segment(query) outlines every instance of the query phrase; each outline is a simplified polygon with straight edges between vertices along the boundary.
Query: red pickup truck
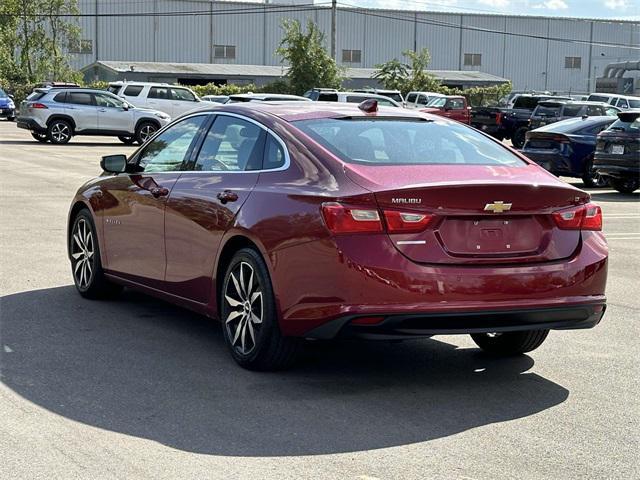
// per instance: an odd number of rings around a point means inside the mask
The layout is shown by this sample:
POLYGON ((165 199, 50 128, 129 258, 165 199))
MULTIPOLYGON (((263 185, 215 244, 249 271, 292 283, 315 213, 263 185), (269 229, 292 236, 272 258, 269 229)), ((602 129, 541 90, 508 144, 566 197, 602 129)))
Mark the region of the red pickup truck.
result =
POLYGON ((426 108, 420 109, 421 112, 424 112, 438 115, 467 124, 471 124, 471 109, 465 97, 461 96, 446 96, 442 97, 438 97, 433 99, 427 104, 426 108))

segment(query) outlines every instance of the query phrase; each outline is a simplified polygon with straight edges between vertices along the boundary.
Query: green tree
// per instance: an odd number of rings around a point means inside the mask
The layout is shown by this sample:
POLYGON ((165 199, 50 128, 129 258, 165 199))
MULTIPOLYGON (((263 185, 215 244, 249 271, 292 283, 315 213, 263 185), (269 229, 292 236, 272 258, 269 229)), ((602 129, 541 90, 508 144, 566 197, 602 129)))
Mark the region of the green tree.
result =
POLYGON ((339 88, 343 78, 343 71, 329 55, 323 45, 324 35, 313 21, 309 20, 304 31, 299 21, 287 19, 281 24, 284 34, 276 53, 282 57, 282 61, 290 64, 286 77, 290 84, 290 88, 293 93, 300 95, 311 88, 316 87, 339 88))
POLYGON ((79 41, 80 30, 76 22, 65 15, 73 15, 79 13, 77 0, 1 0, 0 5, 0 77, 16 83, 32 83, 47 80, 77 80, 79 75, 70 68, 67 50, 69 45, 79 41))
POLYGON ((372 77, 380 81, 386 89, 397 90, 404 90, 406 84, 409 76, 409 67, 395 58, 394 59, 382 64, 378 64, 375 66, 377 70, 372 77))

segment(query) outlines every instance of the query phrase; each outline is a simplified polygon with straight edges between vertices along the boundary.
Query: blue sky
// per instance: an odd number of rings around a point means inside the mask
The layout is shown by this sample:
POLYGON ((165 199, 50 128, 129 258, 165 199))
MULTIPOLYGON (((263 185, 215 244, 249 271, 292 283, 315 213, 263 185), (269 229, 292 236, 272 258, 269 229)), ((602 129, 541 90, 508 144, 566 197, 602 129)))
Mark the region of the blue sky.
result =
MULTIPOLYGON (((439 11, 479 13, 493 13, 527 15, 623 19, 640 20, 640 0, 436 0, 432 1, 416 0, 338 0, 338 4, 343 3, 350 6, 439 11)), ((324 3, 328 0, 316 0, 316 3, 324 3)))

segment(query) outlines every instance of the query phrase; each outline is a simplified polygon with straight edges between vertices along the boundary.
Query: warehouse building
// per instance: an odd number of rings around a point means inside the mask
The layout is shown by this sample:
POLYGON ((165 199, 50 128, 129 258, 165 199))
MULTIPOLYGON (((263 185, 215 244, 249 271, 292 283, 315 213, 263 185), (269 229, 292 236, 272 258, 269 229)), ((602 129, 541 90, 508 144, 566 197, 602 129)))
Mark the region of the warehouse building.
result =
MULTIPOLYGON (((376 65, 401 56, 403 51, 429 48, 432 58, 430 70, 478 72, 511 80, 516 90, 534 89, 562 92, 589 92, 595 90, 596 78, 602 75, 607 64, 637 60, 640 53, 640 23, 629 21, 433 12, 338 7, 336 18, 336 55, 338 63, 359 74, 372 70, 376 65)), ((136 62, 163 64, 201 64, 236 65, 228 71, 247 70, 246 78, 259 77, 260 71, 248 71, 254 66, 281 67, 280 57, 274 52, 281 41, 283 19, 314 20, 325 33, 328 49, 331 29, 331 11, 326 2, 316 5, 309 1, 282 1, 278 3, 248 3, 199 0, 80 0, 82 39, 72 50, 75 66, 83 69, 87 78, 105 77, 100 62, 117 61, 135 67, 136 62)), ((223 83, 234 79, 213 74, 210 79, 223 83)), ((638 90, 637 71, 630 71, 627 75, 636 79, 633 90, 638 90)), ((208 79, 204 74, 199 81, 208 79)))

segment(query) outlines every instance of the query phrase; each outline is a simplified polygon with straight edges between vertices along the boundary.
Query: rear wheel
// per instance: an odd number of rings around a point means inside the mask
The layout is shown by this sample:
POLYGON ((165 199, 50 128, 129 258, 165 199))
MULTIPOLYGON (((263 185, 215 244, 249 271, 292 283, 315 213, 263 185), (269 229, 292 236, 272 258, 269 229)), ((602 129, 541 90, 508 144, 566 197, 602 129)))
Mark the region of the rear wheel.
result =
POLYGON ((158 129, 157 125, 151 122, 142 122, 136 129, 135 140, 141 145, 147 142, 155 133, 158 129))
POLYGON ((122 286, 113 283, 106 279, 103 272, 100 257, 100 252, 95 227, 91 215, 87 210, 83 209, 78 214, 73 222, 68 241, 74 282, 78 291, 83 297, 93 299, 113 296, 122 290, 122 286))
POLYGON ((36 140, 42 143, 46 143, 48 141, 48 137, 47 134, 34 132, 31 132, 32 137, 36 140))
POLYGON ((67 121, 63 120, 54 120, 48 125, 47 135, 49 140, 54 144, 65 144, 69 142, 73 134, 73 131, 71 126, 67 121))
POLYGON ((606 187, 609 183, 606 177, 601 176, 593 169, 591 160, 586 166, 585 172, 582 177, 582 180, 585 186, 591 188, 601 188, 606 187))
POLYGON ((526 127, 519 127, 514 133, 511 140, 512 142, 513 147, 518 149, 522 148, 525 142, 526 138, 526 133, 530 130, 526 127))
POLYGON ((234 359, 240 366, 252 370, 275 370, 285 368, 294 363, 300 344, 300 339, 283 336, 280 331, 272 287, 267 268, 261 256, 254 249, 246 248, 237 252, 228 266, 224 280, 221 298, 221 316, 225 341, 234 359))
POLYGON ((640 179, 634 179, 628 178, 626 179, 611 179, 610 182, 611 186, 616 190, 621 193, 630 194, 632 193, 640 187, 640 179))
POLYGON ((527 331, 496 333, 471 334, 472 339, 481 349, 493 355, 506 356, 516 355, 526 353, 534 350, 540 346, 548 336, 549 330, 531 330, 527 331))
POLYGON ((133 137, 122 136, 118 136, 118 139, 123 143, 127 145, 131 145, 135 143, 136 141, 137 140, 133 137))

